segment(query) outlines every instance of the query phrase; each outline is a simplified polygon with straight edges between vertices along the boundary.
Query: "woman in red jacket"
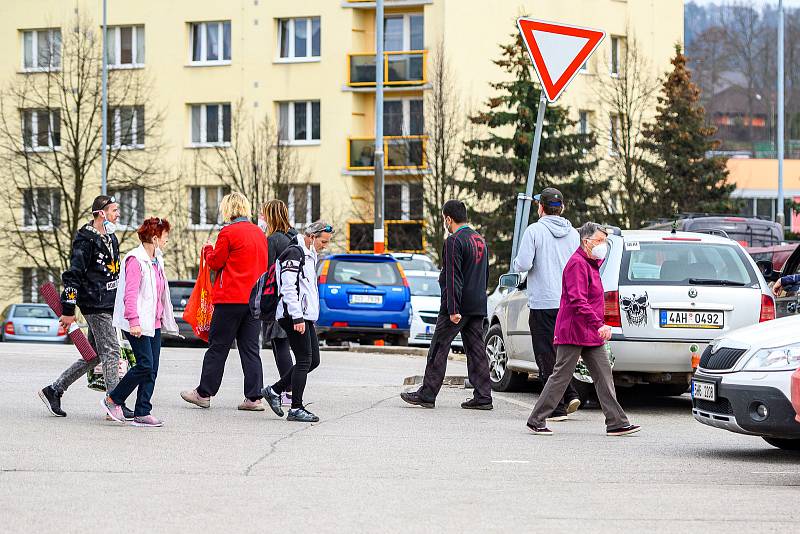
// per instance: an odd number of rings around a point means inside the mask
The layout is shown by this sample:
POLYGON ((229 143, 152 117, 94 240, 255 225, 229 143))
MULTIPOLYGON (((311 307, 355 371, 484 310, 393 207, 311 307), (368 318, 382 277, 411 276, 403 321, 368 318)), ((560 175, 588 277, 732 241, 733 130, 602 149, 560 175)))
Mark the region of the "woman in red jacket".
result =
POLYGON ((265 269, 268 261, 267 242, 261 229, 251 222, 251 208, 248 200, 240 193, 236 192, 225 196, 219 206, 226 225, 219 233, 215 247, 208 243, 203 249, 203 255, 210 269, 216 271, 212 292, 214 311, 209 332, 209 347, 204 357, 200 383, 196 389, 182 392, 181 396, 185 401, 203 408, 210 408, 210 398, 217 394, 221 384, 225 363, 233 341, 237 340, 244 376, 244 389, 245 399, 237 408, 241 410, 262 411, 261 392, 263 385, 263 375, 259 343, 260 321, 252 317, 248 303, 251 289, 265 269))

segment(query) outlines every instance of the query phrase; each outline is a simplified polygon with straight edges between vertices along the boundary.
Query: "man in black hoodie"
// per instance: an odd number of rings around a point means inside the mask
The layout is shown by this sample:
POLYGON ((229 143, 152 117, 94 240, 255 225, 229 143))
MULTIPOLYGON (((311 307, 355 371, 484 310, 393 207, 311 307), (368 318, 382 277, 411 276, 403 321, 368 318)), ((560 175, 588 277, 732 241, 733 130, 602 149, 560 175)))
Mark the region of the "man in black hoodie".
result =
POLYGON ((467 360, 469 379, 474 388, 474 396, 461 404, 462 409, 492 410, 491 386, 488 363, 484 347, 484 325, 487 313, 488 251, 484 238, 467 225, 467 211, 464 202, 449 199, 444 205, 442 211, 446 229, 450 234, 443 245, 442 258, 443 267, 439 277, 441 292, 441 305, 429 352, 423 383, 417 392, 403 392, 400 397, 407 403, 428 408, 435 408, 435 399, 442 386, 452 341, 460 331, 467 360))
MULTIPOLYGON (((53 415, 65 418, 66 414, 61 408, 61 398, 66 389, 90 369, 102 362, 106 391, 112 391, 119 381, 119 367, 120 349, 116 331, 111 324, 120 267, 119 244, 114 232, 120 213, 119 205, 113 196, 99 195, 92 204, 92 220, 79 229, 73 241, 69 269, 62 274, 64 289, 61 297, 63 312, 60 322, 68 330, 75 321, 75 307, 79 307, 89 327, 89 340, 98 355, 93 361, 77 360, 52 384, 40 390, 39 396, 53 415)), ((133 412, 126 407, 122 407, 126 419, 133 419, 133 412)))

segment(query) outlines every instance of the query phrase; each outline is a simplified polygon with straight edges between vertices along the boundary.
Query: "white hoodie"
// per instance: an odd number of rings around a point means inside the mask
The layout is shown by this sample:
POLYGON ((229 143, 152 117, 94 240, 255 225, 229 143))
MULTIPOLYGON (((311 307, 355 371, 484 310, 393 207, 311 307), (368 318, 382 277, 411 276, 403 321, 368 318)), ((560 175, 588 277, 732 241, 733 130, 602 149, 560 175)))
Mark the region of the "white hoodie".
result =
POLYGON ((278 281, 278 290, 281 297, 276 310, 276 319, 291 318, 294 323, 300 323, 304 320, 315 322, 319 317, 319 297, 316 272, 318 257, 315 247, 306 247, 304 236, 298 236, 298 246, 288 247, 283 262, 276 260, 276 277, 278 281), (300 248, 305 257, 302 273, 300 273, 300 248))

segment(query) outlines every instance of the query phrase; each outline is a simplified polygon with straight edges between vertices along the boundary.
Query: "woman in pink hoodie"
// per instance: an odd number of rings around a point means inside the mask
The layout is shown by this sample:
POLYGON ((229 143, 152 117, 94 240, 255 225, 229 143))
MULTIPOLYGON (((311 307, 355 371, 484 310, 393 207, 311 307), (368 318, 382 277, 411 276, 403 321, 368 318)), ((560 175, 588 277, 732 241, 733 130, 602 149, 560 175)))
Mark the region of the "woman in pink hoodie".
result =
POLYGON ((590 222, 579 228, 580 246, 567 262, 562 276, 562 294, 555 329, 554 344, 557 348, 555 367, 542 392, 526 424, 534 435, 552 435, 552 431, 546 427, 546 419, 561 399, 572 376, 579 358, 584 360, 594 381, 597 395, 606 419, 607 436, 620 436, 634 433, 640 430, 639 426, 631 425, 616 397, 611 369, 604 346, 611 338, 611 328, 604 324, 604 293, 600 273, 600 267, 608 252, 607 231, 600 225, 590 222))
POLYGON ((161 249, 167 243, 170 226, 168 220, 154 217, 145 220, 137 231, 141 245, 128 253, 123 261, 123 269, 120 275, 112 322, 113 326, 122 329, 124 335, 130 343, 136 359, 136 365, 129 370, 116 387, 103 398, 102 405, 109 416, 118 422, 125 423, 121 407, 134 390, 138 388, 132 426, 159 427, 164 423, 151 415, 151 401, 159 364, 162 331, 172 334, 178 334, 178 327, 175 320, 163 263, 161 249))

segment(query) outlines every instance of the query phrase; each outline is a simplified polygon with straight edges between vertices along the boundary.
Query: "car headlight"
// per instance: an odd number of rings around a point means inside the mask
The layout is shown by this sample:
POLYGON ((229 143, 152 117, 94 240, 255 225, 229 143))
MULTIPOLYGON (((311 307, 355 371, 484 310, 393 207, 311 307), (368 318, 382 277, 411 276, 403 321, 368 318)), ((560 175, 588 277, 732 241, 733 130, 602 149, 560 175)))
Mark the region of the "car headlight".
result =
POLYGON ((759 350, 748 360, 743 369, 748 370, 773 371, 794 370, 800 367, 800 344, 793 344, 780 347, 759 350))

